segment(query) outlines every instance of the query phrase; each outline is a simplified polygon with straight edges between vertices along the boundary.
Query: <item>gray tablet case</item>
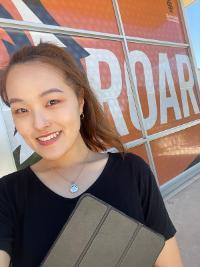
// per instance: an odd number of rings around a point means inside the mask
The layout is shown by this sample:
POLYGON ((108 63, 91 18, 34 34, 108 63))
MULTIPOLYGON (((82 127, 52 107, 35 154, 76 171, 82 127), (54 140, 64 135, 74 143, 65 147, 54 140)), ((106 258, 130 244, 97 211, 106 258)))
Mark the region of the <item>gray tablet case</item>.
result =
POLYGON ((163 236, 154 232, 150 229, 104 202, 89 194, 84 194, 79 200, 74 210, 43 262, 40 266, 47 267, 73 267, 75 266, 88 267, 152 267, 164 245, 165 241, 163 236))

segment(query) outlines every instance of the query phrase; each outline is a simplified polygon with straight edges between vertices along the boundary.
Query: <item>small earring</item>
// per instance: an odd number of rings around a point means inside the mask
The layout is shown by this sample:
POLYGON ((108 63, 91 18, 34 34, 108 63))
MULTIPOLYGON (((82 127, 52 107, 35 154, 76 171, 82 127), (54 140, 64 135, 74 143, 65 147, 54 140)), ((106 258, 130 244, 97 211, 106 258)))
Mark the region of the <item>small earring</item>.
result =
POLYGON ((84 113, 81 113, 80 117, 82 121, 84 118, 84 113))

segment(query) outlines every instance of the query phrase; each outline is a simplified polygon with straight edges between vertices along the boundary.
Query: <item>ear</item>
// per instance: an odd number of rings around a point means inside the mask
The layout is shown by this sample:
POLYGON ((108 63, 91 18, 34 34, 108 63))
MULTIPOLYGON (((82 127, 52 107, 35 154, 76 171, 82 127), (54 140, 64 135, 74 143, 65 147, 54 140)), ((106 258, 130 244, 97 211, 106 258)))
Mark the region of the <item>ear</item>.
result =
POLYGON ((83 97, 80 97, 79 100, 79 106, 80 116, 82 114, 84 105, 85 102, 83 97))

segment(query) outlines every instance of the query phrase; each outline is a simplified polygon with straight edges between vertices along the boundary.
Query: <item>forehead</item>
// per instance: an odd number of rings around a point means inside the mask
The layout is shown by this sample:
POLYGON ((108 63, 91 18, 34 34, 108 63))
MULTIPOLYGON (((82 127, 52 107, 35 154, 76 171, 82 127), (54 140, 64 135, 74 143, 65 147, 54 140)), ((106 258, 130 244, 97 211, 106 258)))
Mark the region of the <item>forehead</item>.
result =
POLYGON ((49 64, 41 62, 36 61, 30 62, 19 64, 14 65, 9 71, 6 83, 6 89, 8 97, 12 97, 16 95, 16 97, 20 95, 27 94, 38 94, 47 89, 52 88, 61 88, 69 90, 69 86, 66 83, 63 72, 57 68, 49 64))
POLYGON ((11 67, 10 72, 9 70, 7 81, 9 80, 10 76, 12 76, 12 80, 17 77, 24 78, 24 80, 28 78, 34 78, 38 76, 42 79, 43 77, 50 76, 54 78, 55 79, 60 79, 64 80, 64 73, 59 69, 47 63, 45 63, 38 61, 33 61, 29 62, 16 64, 15 65, 11 67))

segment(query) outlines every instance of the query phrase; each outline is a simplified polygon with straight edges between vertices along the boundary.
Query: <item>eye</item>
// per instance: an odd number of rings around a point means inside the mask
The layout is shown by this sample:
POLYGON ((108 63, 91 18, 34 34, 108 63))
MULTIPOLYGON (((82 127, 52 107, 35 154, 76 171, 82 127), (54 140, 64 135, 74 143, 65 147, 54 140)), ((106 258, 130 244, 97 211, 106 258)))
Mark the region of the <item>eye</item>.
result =
POLYGON ((55 99, 51 99, 53 100, 49 100, 47 106, 50 106, 58 104, 60 101, 55 99))
POLYGON ((27 109, 23 108, 18 108, 20 109, 17 109, 13 112, 16 114, 18 114, 27 112, 27 109))

